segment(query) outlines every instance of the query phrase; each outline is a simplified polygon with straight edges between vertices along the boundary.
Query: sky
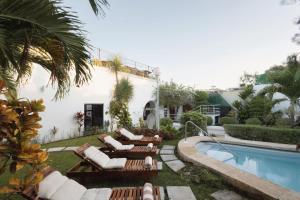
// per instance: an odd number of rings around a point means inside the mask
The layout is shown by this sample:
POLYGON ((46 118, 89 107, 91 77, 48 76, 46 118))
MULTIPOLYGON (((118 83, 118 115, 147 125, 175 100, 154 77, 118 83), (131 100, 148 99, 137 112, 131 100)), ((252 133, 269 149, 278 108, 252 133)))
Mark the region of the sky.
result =
POLYGON ((110 6, 105 12, 105 17, 95 17, 87 1, 81 0, 66 0, 65 4, 78 13, 79 18, 84 24, 84 28, 87 32, 87 37, 94 46, 146 64, 153 67, 159 67, 162 81, 171 81, 201 89, 208 89, 213 86, 224 89, 238 86, 240 77, 245 71, 249 73, 262 73, 271 66, 284 63, 287 56, 300 50, 300 45, 296 45, 292 40, 293 35, 300 31, 294 22, 300 15, 300 5, 282 5, 280 0, 165 0, 109 0, 110 6))

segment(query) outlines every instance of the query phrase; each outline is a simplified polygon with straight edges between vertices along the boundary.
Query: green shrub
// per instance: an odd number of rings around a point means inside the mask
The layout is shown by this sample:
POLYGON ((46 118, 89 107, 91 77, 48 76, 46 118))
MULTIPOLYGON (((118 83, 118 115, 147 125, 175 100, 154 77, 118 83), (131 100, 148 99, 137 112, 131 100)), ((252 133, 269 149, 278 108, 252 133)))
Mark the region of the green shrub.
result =
POLYGON ((250 118, 246 120, 245 123, 251 125, 262 125, 262 122, 257 118, 250 118))
POLYGON ((207 123, 207 125, 210 126, 213 124, 213 120, 212 117, 208 116, 206 117, 207 123))
MULTIPOLYGON (((181 123, 184 128, 186 122, 189 121, 191 121, 204 130, 206 130, 206 126, 207 120, 206 116, 202 115, 200 112, 196 111, 191 111, 184 113, 181 117, 181 123)), ((193 132, 200 131, 197 128, 191 125, 188 125, 188 130, 189 132, 193 132)))
POLYGON ((284 127, 291 127, 293 124, 289 118, 279 118, 280 119, 277 119, 275 124, 277 125, 275 126, 284 127))
POLYGON ((171 118, 165 117, 166 118, 161 118, 160 121, 160 126, 173 126, 173 122, 171 118))
POLYGON ((220 123, 221 125, 228 124, 237 124, 238 123, 236 119, 233 117, 225 117, 227 116, 223 117, 220 119, 220 123))
POLYGON ((230 135, 231 136, 236 137, 241 139, 252 140, 270 142, 280 143, 293 144, 297 144, 300 140, 300 129, 284 128, 269 127, 253 125, 242 125, 226 124, 224 126, 226 133, 230 135))

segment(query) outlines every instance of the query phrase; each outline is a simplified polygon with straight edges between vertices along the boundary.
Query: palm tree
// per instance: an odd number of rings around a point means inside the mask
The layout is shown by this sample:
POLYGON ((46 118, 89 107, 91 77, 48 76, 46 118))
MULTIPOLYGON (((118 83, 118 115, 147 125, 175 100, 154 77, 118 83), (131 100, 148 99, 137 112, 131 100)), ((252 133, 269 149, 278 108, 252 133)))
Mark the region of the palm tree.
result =
MULTIPOLYGON (((30 76, 32 67, 32 62, 38 64, 50 73, 50 82, 53 84, 57 83, 57 90, 55 98, 61 98, 68 92, 71 84, 70 72, 74 70, 75 74, 74 81, 76 85, 81 85, 89 81, 91 77, 90 67, 89 63, 90 57, 89 51, 90 47, 85 37, 82 25, 77 16, 67 8, 61 5, 61 1, 45 0, 1 0, 0 5, 0 80, 3 80, 6 86, 10 89, 14 89, 17 83, 22 79, 30 76)), ((102 11, 101 6, 109 5, 106 0, 89 0, 93 10, 97 14, 102 11)))
POLYGON ((118 73, 121 69, 122 68, 122 64, 120 56, 116 56, 111 60, 110 65, 110 67, 111 71, 115 73, 116 82, 117 86, 119 84, 118 73))
POLYGON ((281 66, 277 66, 272 68, 267 72, 268 78, 271 81, 272 85, 263 89, 267 93, 274 93, 274 91, 284 94, 290 101, 290 105, 288 111, 290 119, 292 123, 295 123, 295 114, 296 106, 299 105, 300 89, 300 63, 298 59, 297 60, 297 55, 292 55, 287 58, 287 62, 285 65, 281 66))

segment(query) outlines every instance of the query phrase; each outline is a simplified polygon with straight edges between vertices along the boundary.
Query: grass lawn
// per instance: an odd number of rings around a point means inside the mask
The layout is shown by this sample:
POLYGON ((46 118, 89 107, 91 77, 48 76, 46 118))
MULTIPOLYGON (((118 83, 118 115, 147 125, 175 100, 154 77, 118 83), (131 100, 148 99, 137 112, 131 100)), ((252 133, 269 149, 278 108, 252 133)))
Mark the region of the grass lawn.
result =
MULTIPOLYGON (((153 179, 153 184, 161 186, 190 186, 197 199, 211 199, 210 194, 218 190, 223 189, 231 189, 231 187, 225 183, 221 177, 199 167, 196 167, 188 163, 187 162, 187 167, 183 169, 180 173, 175 173, 168 168, 164 163, 163 166, 163 170, 159 172, 158 176, 153 179)), ((54 153, 50 153, 48 161, 50 166, 64 173, 79 161, 80 159, 71 152, 58 152, 54 153)), ((94 145, 100 146, 101 143, 97 140, 96 135, 90 136, 56 142, 45 145, 42 147, 45 148, 63 146, 77 146, 84 143, 90 143, 94 145)), ((105 187, 128 186, 139 186, 145 183, 143 181, 131 180, 125 179, 127 180, 120 180, 108 181, 104 180, 101 182, 94 183, 90 183, 86 186, 90 188, 93 187, 105 187)), ((6 184, 9 176, 8 172, 4 174, 0 176, 0 185, 6 184)), ((179 140, 171 140, 169 141, 164 141, 164 144, 176 145, 179 140)), ((23 198, 17 195, 13 195, 8 199, 18 200, 23 198)), ((0 194, 0 199, 7 199, 9 198, 2 196, 0 194)), ((160 160, 159 155, 156 159, 160 160)))

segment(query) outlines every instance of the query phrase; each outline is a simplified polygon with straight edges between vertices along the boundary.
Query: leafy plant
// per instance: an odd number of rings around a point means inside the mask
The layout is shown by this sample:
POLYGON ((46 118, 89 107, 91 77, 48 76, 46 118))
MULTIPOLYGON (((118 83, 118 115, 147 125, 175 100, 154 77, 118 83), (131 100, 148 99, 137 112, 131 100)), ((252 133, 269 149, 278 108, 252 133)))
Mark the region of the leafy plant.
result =
POLYGON ((203 105, 207 105, 208 104, 208 100, 209 96, 207 92, 198 90, 197 89, 194 93, 194 102, 195 106, 203 105))
POLYGON ((173 126, 173 120, 170 118, 161 118, 160 121, 160 130, 163 132, 176 134, 178 132, 173 126))
POLYGON ((237 124, 238 123, 236 119, 233 117, 229 117, 225 116, 225 117, 220 118, 220 123, 221 125, 230 124, 237 124))
POLYGON ((213 124, 213 120, 212 117, 208 116, 206 116, 207 125, 210 126, 213 124))
POLYGON ((0 170, 0 174, 4 173, 9 166, 9 172, 15 175, 9 179, 8 185, 0 188, 0 193, 19 192, 32 185, 35 185, 41 181, 43 177, 41 171, 45 167, 48 156, 47 152, 41 150, 41 145, 32 143, 33 139, 38 135, 38 129, 42 126, 38 123, 41 119, 39 115, 45 108, 42 100, 22 100, 13 98, 9 100, 0 99, 0 170), (16 172, 26 168, 26 176, 17 176, 16 172))
MULTIPOLYGON (((206 130, 206 116, 202 115, 200 112, 196 111, 191 111, 184 113, 181 117, 181 123, 184 128, 187 121, 191 121, 201 128, 201 129, 206 130)), ((199 132, 199 129, 195 127, 192 125, 188 125, 188 129, 186 129, 190 132, 199 132)))
POLYGON ((84 113, 80 111, 78 112, 76 112, 73 118, 74 118, 75 121, 78 127, 78 133, 80 136, 81 132, 81 129, 84 124, 84 113))
POLYGON ((260 125, 263 123, 257 118, 249 118, 246 120, 246 124, 253 125, 260 125))
POLYGON ((110 103, 109 108, 109 112, 111 116, 117 120, 117 125, 118 127, 131 128, 132 126, 132 122, 128 108, 127 104, 124 103, 116 100, 112 100, 110 103))
POLYGON ((116 84, 115 89, 114 96, 116 100, 124 103, 128 104, 128 103, 133 97, 133 86, 129 81, 128 79, 123 78, 118 82, 120 83, 116 84))
POLYGON ((295 124, 296 119, 295 118, 295 111, 298 104, 299 107, 300 87, 300 63, 298 60, 297 55, 292 55, 287 58, 287 61, 285 65, 274 67, 267 71, 268 78, 272 84, 271 86, 264 88, 264 92, 268 94, 274 94, 274 92, 278 92, 283 94, 287 96, 290 101, 290 105, 288 110, 290 121, 291 119, 292 124, 295 124))

